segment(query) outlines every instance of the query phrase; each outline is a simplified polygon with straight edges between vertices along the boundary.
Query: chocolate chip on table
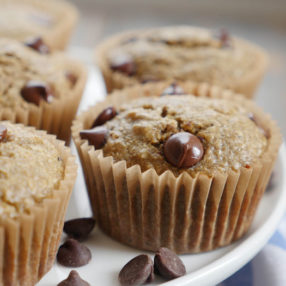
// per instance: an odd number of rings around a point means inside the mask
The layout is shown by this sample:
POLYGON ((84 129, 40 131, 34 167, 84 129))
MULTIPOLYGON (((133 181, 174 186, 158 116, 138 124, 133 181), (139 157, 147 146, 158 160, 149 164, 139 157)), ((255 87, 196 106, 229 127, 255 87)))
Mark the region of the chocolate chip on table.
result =
POLYGON ((94 127, 102 125, 106 122, 110 120, 116 116, 118 114, 115 108, 111 106, 105 109, 98 115, 93 124, 92 127, 94 127))
POLYGON ((33 103, 37 105, 40 105, 41 100, 44 100, 49 103, 53 100, 53 95, 49 86, 43 82, 34 80, 30 80, 21 90, 21 94, 24 99, 28 102, 33 103))
POLYGON ((94 218, 79 218, 77 219, 73 219, 65 222, 64 225, 64 231, 68 236, 77 240, 81 241, 85 240, 93 229, 95 225, 95 221, 94 218))
POLYGON ((177 84, 176 83, 172 83, 171 85, 164 90, 161 94, 161 96, 170 95, 180 95, 185 94, 184 90, 177 84))
POLYGON ((186 132, 180 132, 170 136, 164 144, 164 149, 163 149, 165 157, 169 163, 177 167, 182 168, 186 168, 191 167, 199 162, 202 158, 204 154, 203 144, 200 139, 196 136, 190 133, 186 132))
POLYGON ((124 266, 120 272, 118 277, 120 284, 126 286, 141 285, 151 280, 153 276, 152 274, 153 272, 153 262, 151 258, 147 255, 143 254, 137 256, 131 260, 124 266))
POLYGON ((72 270, 67 278, 58 284, 56 285, 59 286, 90 286, 90 284, 83 280, 79 275, 77 271, 73 270, 72 270))
POLYGON ((81 131, 80 134, 81 139, 85 139, 88 140, 89 144, 94 146, 96 148, 94 149, 99 149, 103 147, 106 143, 109 132, 105 127, 94 127, 96 128, 81 131))
POLYGON ((110 66, 112 70, 120 72, 125 74, 129 76, 133 76, 136 72, 136 66, 131 56, 130 56, 126 54, 121 54, 114 57, 113 58, 112 57, 110 66))
POLYGON ((223 48, 228 48, 232 47, 232 42, 229 32, 225 29, 221 29, 216 35, 216 39, 217 37, 221 44, 222 49, 223 48))
POLYGON ((186 274, 186 270, 184 265, 182 261, 174 252, 167 248, 163 247, 161 247, 156 253, 154 259, 154 264, 158 271, 162 277, 169 280, 172 279, 180 277, 186 274))
POLYGON ((49 48, 44 42, 41 37, 35 37, 37 38, 32 38, 28 39, 25 43, 25 45, 37 51, 42 54, 48 54, 50 53, 50 49, 49 48))
POLYGON ((0 125, 0 142, 4 141, 6 138, 7 134, 7 130, 6 126, 5 126, 1 124, 0 125))
POLYGON ((62 265, 68 267, 79 267, 87 264, 91 259, 91 253, 89 249, 85 246, 76 240, 70 238, 63 244, 60 247, 57 254, 57 261, 62 265))
POLYGON ((72 87, 75 86, 76 83, 78 79, 76 75, 71 72, 67 71, 65 74, 66 77, 70 83, 72 87))

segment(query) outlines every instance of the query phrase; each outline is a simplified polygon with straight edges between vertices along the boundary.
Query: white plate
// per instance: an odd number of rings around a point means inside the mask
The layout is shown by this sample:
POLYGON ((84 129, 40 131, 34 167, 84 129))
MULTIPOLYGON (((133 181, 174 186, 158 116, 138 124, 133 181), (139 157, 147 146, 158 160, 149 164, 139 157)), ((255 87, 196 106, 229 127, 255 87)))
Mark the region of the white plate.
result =
MULTIPOLYGON (((169 282, 166 282, 157 277, 155 281, 152 285, 157 285, 161 283, 165 285, 201 285, 214 285, 222 281, 235 272, 253 258, 266 243, 274 232, 285 210, 286 192, 286 166, 285 162, 286 156, 286 151, 284 144, 280 150, 275 172, 276 176, 276 187, 270 192, 265 193, 260 204, 251 228, 247 235, 232 245, 213 251, 201 254, 187 255, 180 256, 186 265, 187 273, 185 276, 169 282)), ((85 243, 92 252, 93 260, 87 265, 76 269, 80 274, 82 278, 89 282, 91 286, 99 285, 108 286, 118 285, 117 278, 119 272, 125 263, 137 255, 144 252, 123 245, 111 239, 96 228, 90 238, 85 243)), ((81 169, 79 174, 73 194, 68 208, 67 219, 92 215, 91 214, 81 169)), ((104 98, 105 90, 99 72, 90 66, 90 71, 88 84, 80 109, 84 109, 95 102, 104 98)), ((51 271, 39 282, 38 286, 48 286, 55 285, 67 277, 71 269, 63 267, 56 263, 51 271)), ((74 148, 72 152, 76 152, 74 148)))

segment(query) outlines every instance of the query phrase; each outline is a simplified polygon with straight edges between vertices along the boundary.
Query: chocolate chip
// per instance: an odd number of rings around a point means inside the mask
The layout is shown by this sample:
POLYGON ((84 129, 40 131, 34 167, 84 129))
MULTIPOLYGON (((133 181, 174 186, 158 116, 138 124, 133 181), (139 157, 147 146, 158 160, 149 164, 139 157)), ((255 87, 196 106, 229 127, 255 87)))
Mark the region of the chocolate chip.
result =
POLYGON ((87 264, 91 259, 91 253, 89 249, 85 246, 76 240, 74 239, 68 239, 65 243, 61 245, 58 251, 57 256, 57 261, 61 264, 67 267, 79 267, 87 264))
POLYGON ((37 51, 42 54, 46 54, 50 53, 49 47, 48 47, 40 37, 35 37, 37 38, 32 38, 27 40, 25 43, 25 45, 37 51))
POLYGON ((40 105, 41 100, 44 100, 49 103, 53 100, 53 95, 51 91, 50 87, 43 82, 32 80, 31 79, 21 90, 21 94, 24 99, 28 102, 33 103, 37 105, 40 105))
POLYGON ((136 41, 139 39, 134 36, 131 37, 126 39, 125 38, 122 42, 121 40, 121 45, 123 45, 136 42, 136 41))
POLYGON ((59 286, 90 286, 90 284, 83 280, 79 275, 77 271, 73 270, 72 270, 67 278, 58 284, 56 285, 59 286))
POLYGON ((79 218, 77 219, 73 219, 65 222, 64 227, 64 231, 68 236, 80 241, 81 241, 85 240, 93 229, 95 225, 95 220, 92 218, 79 218))
POLYGON ((203 146, 199 138, 191 133, 185 132, 181 132, 173 135, 168 138, 164 145, 164 154, 167 161, 177 167, 182 168, 180 167, 187 168, 193 166, 201 160, 204 154, 203 146))
POLYGON ((184 90, 178 85, 176 83, 172 83, 171 85, 164 90, 161 94, 161 96, 170 95, 180 95, 185 94, 184 90))
POLYGON ((130 55, 125 54, 121 54, 114 57, 112 58, 111 63, 111 69, 125 74, 129 76, 131 76, 135 74, 136 72, 136 66, 133 60, 130 55))
POLYGON ((4 141, 6 138, 7 134, 7 130, 6 126, 2 125, 0 125, 0 142, 4 141))
POLYGON ((215 36, 220 42, 222 48, 228 48, 232 47, 232 42, 229 32, 225 29, 221 29, 215 36))
POLYGON ((80 134, 81 139, 85 139, 88 140, 89 144, 94 146, 96 148, 94 149, 99 149, 103 147, 106 143, 109 132, 105 127, 94 127, 96 128, 81 131, 80 134))
POLYGON ((66 77, 70 83, 72 87, 75 86, 76 83, 78 79, 76 75, 75 75, 71 72, 67 71, 65 74, 66 77))
POLYGON ((260 122, 259 121, 255 116, 253 113, 249 113, 247 114, 249 119, 255 123, 267 140, 268 139, 272 136, 271 135, 269 130, 262 127, 260 122))
POLYGON ((167 248, 163 247, 162 247, 156 252, 155 256, 154 261, 155 266, 158 270, 161 276, 168 280, 172 279, 177 278, 186 274, 186 270, 184 265, 182 261, 174 252, 167 248))
POLYGON ((137 285, 141 285, 147 282, 149 282, 149 279, 152 279, 153 266, 153 262, 149 256, 144 254, 137 256, 128 262, 122 269, 119 274, 118 278, 121 285, 129 286, 137 285))
POLYGON ((98 115, 93 124, 92 127, 94 127, 102 125, 106 122, 110 120, 116 116, 118 114, 115 108, 111 106, 105 109, 98 115))

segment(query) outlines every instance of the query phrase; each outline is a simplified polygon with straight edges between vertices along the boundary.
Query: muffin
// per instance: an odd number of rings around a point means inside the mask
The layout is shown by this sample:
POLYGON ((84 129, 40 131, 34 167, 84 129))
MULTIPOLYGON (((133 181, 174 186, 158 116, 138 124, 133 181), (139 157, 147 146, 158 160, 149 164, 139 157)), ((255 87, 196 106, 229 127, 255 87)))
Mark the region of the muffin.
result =
POLYGON ((78 16, 76 8, 71 4, 65 1, 56 1, 52 0, 48 1, 32 0, 0 0, 1 9, 0 10, 0 37, 5 37, 15 39, 23 42, 30 41, 30 39, 41 37, 48 46, 53 50, 64 49, 67 45, 77 20, 78 16))
POLYGON ((184 81, 189 80, 197 82, 205 82, 231 89, 248 97, 252 97, 257 86, 265 71, 267 62, 265 52, 258 47, 243 40, 231 37, 226 31, 214 32, 204 29, 184 26, 151 29, 139 31, 127 32, 111 37, 98 46, 96 50, 96 60, 102 72, 109 92, 115 89, 119 89, 139 83, 145 83, 151 81, 159 81, 173 79, 180 81, 184 81))
POLYGON ((79 62, 69 59, 63 54, 59 53, 43 54, 33 48, 29 47, 10 39, 0 39, 0 120, 9 120, 13 122, 20 123, 48 131, 48 133, 57 135, 59 139, 69 142, 70 138, 70 127, 80 101, 86 81, 86 72, 84 67, 79 62))
POLYGON ((51 268, 55 258, 62 230, 65 213, 77 173, 77 169, 74 158, 62 141, 56 140, 54 136, 48 135, 43 131, 37 131, 33 128, 11 123, 7 121, 0 121, 0 211, 1 215, 0 220, 0 284, 14 286, 18 285, 25 286, 35 285, 38 280, 51 268))
POLYGON ((72 135, 82 162, 91 205, 100 227, 109 235, 119 241, 137 248, 155 251, 160 247, 167 247, 179 253, 193 253, 211 250, 228 244, 238 239, 247 232, 253 219, 255 211, 267 184, 281 141, 280 131, 271 118, 250 101, 241 96, 214 86, 184 82, 166 88, 171 82, 162 82, 135 86, 115 92, 104 101, 84 112, 73 122, 72 135))

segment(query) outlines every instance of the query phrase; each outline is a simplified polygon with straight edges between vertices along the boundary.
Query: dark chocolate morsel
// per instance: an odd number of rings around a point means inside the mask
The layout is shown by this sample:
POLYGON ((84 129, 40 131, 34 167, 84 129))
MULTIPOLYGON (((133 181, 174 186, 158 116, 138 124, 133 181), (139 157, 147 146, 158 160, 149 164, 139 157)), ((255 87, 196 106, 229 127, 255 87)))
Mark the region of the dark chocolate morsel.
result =
POLYGON ((66 77, 70 83, 72 87, 75 86, 76 83, 78 78, 77 77, 76 75, 71 72, 67 71, 65 74, 66 77))
POLYGON ((229 33, 226 29, 221 29, 216 35, 216 37, 220 42, 222 48, 228 48, 232 47, 232 40, 229 33))
POLYGON ((77 271, 73 270, 72 270, 67 278, 58 284, 56 285, 59 286, 90 286, 90 284, 83 280, 79 275, 77 271))
POLYGON ((29 47, 37 51, 42 54, 46 54, 50 53, 50 49, 49 48, 44 42, 41 37, 37 37, 35 38, 31 38, 27 40, 24 44, 29 47))
POLYGON ((271 135, 269 130, 262 127, 260 122, 259 121, 255 116, 253 113, 248 113, 248 118, 255 123, 267 140, 268 139, 272 136, 271 135))
POLYGON ((91 253, 89 249, 85 246, 76 240, 70 238, 63 244, 60 247, 57 254, 57 261, 62 265, 68 267, 79 267, 87 264, 91 259, 91 253))
POLYGON ((64 231, 68 236, 80 241, 82 241, 87 238, 90 233, 93 229, 95 225, 95 221, 94 218, 80 218, 76 219, 73 219, 65 222, 64 225, 64 231))
POLYGON ((111 62, 110 66, 112 70, 120 72, 130 76, 134 75, 136 72, 136 66, 131 56, 130 56, 126 54, 118 54, 118 55, 113 57, 111 60, 111 62))
POLYGON ((7 134, 7 130, 6 126, 5 126, 1 124, 0 127, 0 142, 4 141, 6 138, 7 134))
POLYGON ((117 114, 117 112, 115 108, 111 106, 105 109, 98 115, 93 124, 92 127, 94 127, 102 125, 106 122, 110 120, 116 116, 117 114))
POLYGON ((41 100, 44 100, 49 103, 53 100, 53 95, 49 86, 43 82, 39 81, 31 80, 21 89, 21 94, 24 99, 28 102, 32 103, 36 105, 40 105, 41 100))
POLYGON ((121 40, 121 45, 123 45, 136 42, 138 39, 137 37, 133 36, 128 38, 127 38, 122 41, 121 40))
POLYGON ((81 131, 80 134, 81 139, 85 139, 88 140, 89 144, 94 146, 96 148, 94 149, 99 149, 103 147, 106 143, 109 132, 105 127, 94 127, 96 128, 81 131))
POLYGON ((176 83, 172 83, 171 85, 164 90, 161 94, 161 96, 170 95, 180 95, 185 94, 184 90, 177 84, 176 83))
POLYGON ((202 158, 204 154, 204 150, 203 145, 199 138, 191 133, 185 132, 180 132, 170 136, 164 145, 164 155, 168 162, 177 167, 182 168, 186 168, 191 167, 199 162, 202 158))
POLYGON ((184 265, 182 261, 174 252, 167 248, 163 247, 161 247, 156 253, 154 259, 154 263, 158 271, 162 277, 169 280, 172 279, 177 278, 186 274, 186 270, 184 265))
POLYGON ((152 280, 153 265, 153 261, 151 259, 148 255, 143 254, 137 256, 131 260, 124 266, 120 272, 118 277, 120 284, 126 286, 141 285, 145 283, 150 281, 151 278, 152 280))

